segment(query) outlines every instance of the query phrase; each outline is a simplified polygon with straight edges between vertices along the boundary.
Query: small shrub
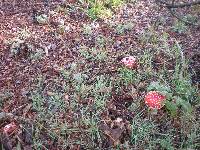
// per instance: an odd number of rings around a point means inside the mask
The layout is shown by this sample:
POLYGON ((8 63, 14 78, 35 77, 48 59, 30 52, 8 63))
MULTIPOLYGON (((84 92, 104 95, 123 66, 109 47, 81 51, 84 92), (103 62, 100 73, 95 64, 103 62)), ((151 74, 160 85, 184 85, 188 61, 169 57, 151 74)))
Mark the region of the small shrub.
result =
POLYGON ((116 30, 117 34, 123 34, 127 31, 129 31, 134 27, 133 23, 128 23, 124 24, 121 24, 117 25, 116 30))
POLYGON ((123 4, 123 0, 111 0, 101 1, 91 0, 88 2, 90 7, 89 8, 86 12, 90 18, 91 18, 95 20, 96 19, 101 18, 103 19, 112 17, 113 13, 114 12, 110 9, 114 9, 118 7, 123 4))
POLYGON ((181 34, 186 32, 188 28, 184 22, 180 21, 176 21, 173 27, 172 28, 173 31, 178 33, 181 34))
POLYGON ((120 78, 123 83, 123 84, 128 85, 132 83, 135 83, 137 80, 137 75, 136 71, 126 68, 120 68, 119 70, 118 68, 119 76, 120 78))
POLYGON ((46 14, 43 14, 36 16, 36 19, 39 24, 47 24, 49 19, 47 15, 46 14))

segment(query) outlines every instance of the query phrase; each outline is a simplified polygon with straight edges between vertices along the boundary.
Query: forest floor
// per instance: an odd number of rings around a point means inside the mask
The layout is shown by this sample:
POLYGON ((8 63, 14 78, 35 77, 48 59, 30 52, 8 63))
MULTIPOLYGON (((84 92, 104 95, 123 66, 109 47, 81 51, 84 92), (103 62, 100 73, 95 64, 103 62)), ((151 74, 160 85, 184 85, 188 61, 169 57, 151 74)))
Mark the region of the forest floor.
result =
MULTIPOLYGON (((40 3, 15 0, 15 5, 1 2, 0 15, 0 83, 0 146, 5 149, 48 149, 52 150, 63 149, 77 150, 90 149, 142 149, 200 149, 200 101, 199 97, 200 69, 200 27, 188 25, 174 17, 167 9, 158 5, 152 0, 139 0, 125 3, 113 10, 111 17, 104 17, 94 20, 89 17, 85 3, 79 3, 72 0, 64 4, 60 2, 40 3), (161 90, 167 93, 170 106, 165 106, 159 110, 151 110, 145 105, 144 98, 148 90, 161 90), (127 56, 135 56, 137 63, 136 67, 130 69, 124 66, 121 60, 127 56), (13 125, 9 132, 5 132, 5 125, 13 125)), ((186 18, 192 20, 199 19, 200 8, 196 6, 189 9, 182 9, 176 11, 186 18)))

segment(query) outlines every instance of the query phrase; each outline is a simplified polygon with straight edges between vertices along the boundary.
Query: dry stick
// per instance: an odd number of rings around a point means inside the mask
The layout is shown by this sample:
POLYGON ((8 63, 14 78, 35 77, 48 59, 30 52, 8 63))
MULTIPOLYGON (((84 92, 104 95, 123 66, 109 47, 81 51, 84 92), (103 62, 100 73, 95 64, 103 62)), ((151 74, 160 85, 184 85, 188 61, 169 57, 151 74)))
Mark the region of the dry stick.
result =
POLYGON ((191 6, 200 4, 200 0, 195 1, 191 2, 178 4, 174 4, 174 0, 172 4, 170 4, 162 0, 155 0, 158 2, 165 5, 165 7, 170 8, 177 8, 190 7, 191 6))
POLYGON ((14 119, 18 121, 23 122, 33 123, 30 119, 22 118, 24 117, 17 116, 12 113, 1 112, 0 115, 0 121, 6 120, 7 119, 12 120, 10 119, 14 119))

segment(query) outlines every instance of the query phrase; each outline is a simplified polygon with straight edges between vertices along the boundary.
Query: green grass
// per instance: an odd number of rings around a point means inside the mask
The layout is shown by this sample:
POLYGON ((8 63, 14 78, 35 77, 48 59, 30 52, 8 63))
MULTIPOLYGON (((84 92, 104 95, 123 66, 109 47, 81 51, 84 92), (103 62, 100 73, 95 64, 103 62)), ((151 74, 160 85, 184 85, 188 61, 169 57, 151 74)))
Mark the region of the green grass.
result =
POLYGON ((113 13, 113 9, 116 9, 124 3, 124 1, 122 0, 108 0, 102 1, 94 0, 90 0, 86 2, 89 4, 89 9, 86 10, 86 12, 90 18, 95 20, 99 18, 103 19, 110 18, 112 17, 113 13))
POLYGON ((126 33, 124 32, 131 31, 132 28, 133 30, 134 24, 130 22, 127 23, 122 24, 118 24, 116 28, 116 33, 122 35, 126 33))
MULTIPOLYGON (((100 75, 96 75, 96 71, 91 68, 94 61, 98 64, 107 64, 104 60, 110 57, 108 52, 104 57, 104 51, 96 47, 91 49, 84 47, 79 50, 81 60, 71 63, 68 68, 60 71, 61 76, 65 81, 63 85, 55 85, 53 91, 49 91, 48 95, 45 95, 47 87, 43 89, 45 78, 38 77, 37 89, 32 92, 31 96, 33 108, 37 113, 34 141, 34 148, 39 149, 48 149, 47 141, 41 140, 41 136, 45 130, 48 138, 54 141, 60 141, 61 148, 65 148, 73 144, 77 144, 81 145, 87 149, 100 148, 99 146, 103 143, 104 136, 103 132, 98 128, 101 121, 101 116, 107 109, 107 104, 111 101, 113 92, 120 94, 124 89, 129 90, 134 100, 127 109, 131 112, 135 112, 135 115, 129 124, 131 129, 128 141, 120 144, 115 148, 125 147, 128 148, 160 149, 171 149, 182 148, 180 149, 190 148, 194 149, 198 147, 199 131, 198 127, 199 123, 194 118, 195 114, 195 105, 199 103, 197 99, 197 90, 192 84, 190 80, 191 76, 187 69, 187 59, 183 57, 179 44, 172 47, 166 46, 167 50, 163 50, 165 55, 173 58, 175 62, 174 71, 167 70, 166 65, 160 67, 159 72, 155 71, 152 62, 156 54, 161 51, 158 49, 146 50, 138 56, 139 67, 137 71, 123 67, 119 67, 116 73, 112 76, 104 74, 100 75), (155 114, 148 113, 145 105, 141 111, 143 98, 133 94, 142 91, 157 90, 167 95, 168 99, 164 110, 169 110, 164 112, 164 121, 166 124, 172 122, 173 119, 177 119, 181 122, 181 126, 187 124, 190 128, 181 128, 180 135, 176 135, 178 129, 173 127, 168 131, 160 132, 159 123, 156 118, 155 114), (63 121, 62 119, 58 120, 60 115, 68 114, 70 112, 73 121, 71 123, 63 121), (184 136, 176 146, 174 142, 176 136, 184 136), (89 63, 82 68, 81 61, 89 63), (92 80, 91 79, 91 73, 94 75, 92 80), (78 136, 72 137, 77 134, 78 136), (93 82, 88 82, 90 80, 93 82)), ((166 43, 164 34, 162 41, 166 43)), ((156 42, 155 47, 160 43, 156 42)))
MULTIPOLYGON (((52 75, 50 78, 42 73, 34 78, 33 84, 30 88, 30 94, 29 98, 32 106, 30 111, 34 113, 33 128, 33 149, 51 149, 52 144, 58 149, 68 149, 79 146, 83 149, 161 149, 171 150, 176 149, 200 149, 200 134, 198 113, 200 99, 198 93, 199 89, 192 82, 191 78, 192 74, 189 70, 189 61, 184 54, 184 50, 177 41, 165 32, 159 34, 152 26, 144 32, 137 36, 141 45, 140 49, 133 48, 126 51, 115 51, 109 50, 113 43, 111 37, 107 37, 102 34, 95 36, 95 46, 91 47, 83 44, 75 53, 76 57, 71 61, 57 71, 58 75, 52 75), (167 99, 163 108, 155 113, 148 109, 144 102, 144 97, 147 91, 157 90, 166 95, 167 99), (130 69, 125 67, 120 61, 123 56, 133 54, 137 60, 138 64, 137 69, 130 69), (113 143, 112 136, 120 136, 113 143), (123 130, 122 135, 120 132, 114 133, 115 129, 123 130), (102 124, 107 125, 105 129, 100 128, 102 124), (117 118, 121 118, 122 122, 117 122, 117 118), (107 132, 112 130, 113 133, 107 132), (171 39, 174 42, 170 43, 171 39)), ((86 2, 90 5, 86 11, 92 19, 103 18, 113 14, 113 10, 122 5, 124 1, 118 0, 98 1, 90 0, 86 2)), ((126 35, 126 31, 131 31, 134 26, 131 22, 115 26, 113 35, 122 36, 126 35)), ((84 37, 91 38, 94 33, 90 24, 83 25, 82 32, 84 37)), ((12 92, 5 91, 0 94, 0 109, 13 94, 12 92)), ((30 55, 31 60, 42 61, 44 54, 43 50, 38 50, 30 55)), ((173 30, 180 33, 185 32, 185 27, 181 24, 177 23, 173 30)), ((17 48, 11 41, 12 48, 17 48)))
POLYGON ((187 30, 187 26, 184 22, 178 21, 177 20, 174 24, 173 28, 172 26, 172 31, 176 32, 180 34, 185 33, 187 30))
POLYGON ((132 131, 131 132, 131 142, 135 147, 137 150, 137 147, 140 147, 144 145, 143 149, 144 148, 148 148, 150 145, 152 141, 151 135, 154 131, 155 130, 155 126, 151 120, 142 119, 138 116, 137 116, 133 118, 133 121, 131 127, 132 131))

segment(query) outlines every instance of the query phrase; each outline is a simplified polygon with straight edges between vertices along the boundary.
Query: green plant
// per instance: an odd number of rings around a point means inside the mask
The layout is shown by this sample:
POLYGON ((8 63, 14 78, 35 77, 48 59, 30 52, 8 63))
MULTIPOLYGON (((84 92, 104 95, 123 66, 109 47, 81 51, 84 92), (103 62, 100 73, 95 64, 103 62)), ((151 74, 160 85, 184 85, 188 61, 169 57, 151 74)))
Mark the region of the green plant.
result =
POLYGON ((172 140, 173 140, 172 137, 167 136, 162 139, 159 139, 155 142, 158 142, 160 145, 162 149, 170 150, 174 150, 174 145, 173 147, 172 140))
POLYGON ((26 42, 26 41, 31 35, 30 31, 26 28, 22 29, 21 29, 17 32, 17 36, 14 38, 10 40, 6 40, 5 43, 5 44, 9 46, 10 52, 12 56, 15 56, 21 53, 24 53, 21 50, 28 48, 28 50, 31 49, 31 44, 26 42))
POLYGON ((139 38, 142 44, 145 44, 150 43, 154 45, 152 46, 156 46, 159 42, 160 37, 154 28, 155 27, 151 27, 147 29, 139 34, 139 38))
POLYGON ((81 57, 82 55, 85 59, 93 61, 105 61, 107 57, 107 51, 103 49, 98 49, 94 47, 90 48, 92 49, 85 48, 87 47, 83 47, 79 50, 81 57))
POLYGON ((198 17, 199 16, 195 15, 188 14, 182 18, 183 20, 184 21, 194 25, 198 25, 198 17))
POLYGON ((50 95, 48 98, 48 103, 47 101, 48 105, 48 110, 55 113, 58 112, 65 112, 67 107, 65 102, 63 98, 63 95, 58 93, 53 93, 51 97, 50 95))
POLYGON ((173 31, 181 34, 186 32, 188 28, 184 22, 180 21, 176 21, 173 27, 172 28, 173 31))
POLYGON ((129 23, 122 24, 118 24, 116 28, 117 35, 118 34, 123 34, 127 31, 129 31, 134 27, 133 23, 129 22, 129 23))
POLYGON ((33 109, 40 113, 41 111, 42 113, 45 109, 44 105, 45 101, 40 92, 38 91, 36 91, 32 93, 31 96, 33 109))
POLYGON ((108 9, 105 7, 103 2, 99 1, 94 0, 96 1, 91 1, 89 2, 90 6, 90 8, 86 11, 89 17, 93 19, 94 20, 100 18, 104 18, 111 17, 112 13, 110 9, 108 9))
POLYGON ((123 0, 109 0, 103 1, 93 0, 89 0, 88 3, 90 7, 89 8, 86 12, 90 18, 95 19, 101 18, 103 19, 112 17, 113 11, 110 9, 114 9, 118 7, 123 4, 123 0))
POLYGON ((13 56, 14 56, 20 53, 20 49, 22 44, 24 44, 24 40, 16 39, 12 41, 11 44, 10 51, 13 56))
POLYGON ((138 78, 137 77, 137 72, 133 70, 126 68, 119 68, 118 70, 119 76, 123 84, 128 85, 132 83, 133 83, 137 82, 138 78))
POLYGON ((30 59, 33 60, 40 60, 44 57, 45 53, 43 49, 37 49, 36 51, 31 53, 30 55, 30 59))
POLYGON ((135 4, 139 1, 137 0, 126 0, 127 2, 135 4))
POLYGON ((96 43, 98 47, 99 46, 101 48, 103 48, 105 46, 106 42, 106 41, 105 37, 100 35, 100 37, 99 35, 96 39, 96 43))
POLYGON ((71 76, 71 71, 64 69, 62 69, 61 72, 61 74, 65 80, 69 80, 71 76))
POLYGON ((123 4, 123 0, 106 0, 105 3, 105 5, 109 6, 113 8, 116 8, 122 5, 123 4))
POLYGON ((83 34, 87 35, 91 35, 93 31, 92 32, 92 27, 89 25, 84 24, 83 27, 83 34))
POLYGON ((146 49, 142 52, 144 53, 140 55, 138 61, 139 59, 139 62, 142 66, 144 74, 152 74, 153 72, 153 68, 152 64, 153 56, 151 50, 152 49, 146 49))
MULTIPOLYGON (((187 132, 187 138, 184 140, 183 140, 181 145, 183 146, 180 148, 185 149, 199 149, 200 145, 200 143, 198 142, 200 138, 199 136, 200 132, 199 127, 200 124, 197 122, 192 122, 192 125, 190 125, 190 129, 188 134, 187 132)), ((183 130, 182 132, 184 132, 183 130)))
POLYGON ((142 119, 138 116, 136 116, 133 120, 131 127, 131 139, 130 139, 132 144, 134 144, 135 148, 135 149, 139 147, 141 148, 141 145, 146 145, 147 147, 143 147, 143 148, 147 148, 148 147, 147 145, 151 145, 152 144, 151 141, 151 133, 153 133, 155 129, 155 126, 152 121, 151 123, 149 120, 146 120, 142 119), (144 144, 145 143, 147 144, 144 144))
POLYGON ((157 82, 151 82, 151 84, 147 87, 148 91, 155 90, 160 92, 166 96, 167 100, 166 102, 165 100, 165 105, 166 107, 170 112, 172 116, 175 116, 177 112, 179 106, 180 107, 181 107, 184 112, 187 113, 191 113, 192 111, 192 107, 190 103, 186 100, 183 99, 181 95, 179 95, 176 91, 172 91, 168 86, 161 84, 157 82))
POLYGON ((90 51, 85 47, 81 47, 79 51, 80 55, 84 57, 85 59, 89 59, 93 58, 93 57, 90 51))
POLYGON ((103 76, 97 76, 96 81, 95 85, 94 83, 94 88, 93 88, 92 93, 94 96, 94 100, 95 98, 94 104, 95 110, 103 110, 105 106, 107 99, 110 95, 111 90, 110 86, 111 88, 111 82, 102 75, 103 76))
POLYGON ((107 57, 107 51, 103 49, 91 48, 91 52, 94 58, 94 60, 99 61, 105 61, 107 57))
POLYGON ((39 24, 47 24, 49 19, 47 15, 46 14, 43 14, 36 16, 36 19, 39 24))
POLYGON ((138 108, 138 104, 137 103, 133 103, 128 107, 128 111, 129 110, 133 112, 137 110, 138 108))
POLYGON ((166 95, 167 99, 165 103, 166 108, 167 108, 174 117, 177 113, 177 110, 180 108, 184 114, 191 114, 193 110, 192 105, 193 104, 197 103, 197 90, 192 84, 191 80, 191 75, 188 70, 188 62, 185 57, 182 50, 180 45, 176 42, 175 46, 170 50, 173 56, 172 56, 176 63, 174 69, 173 73, 168 72, 166 69, 164 69, 167 75, 166 78, 163 76, 158 76, 160 77, 160 81, 156 82, 151 82, 148 88, 147 89, 148 91, 155 90, 160 92, 165 95, 166 95))
POLYGON ((149 91, 155 90, 160 92, 164 95, 168 95, 168 93, 170 97, 171 96, 170 91, 171 93, 171 90, 169 86, 167 85, 163 85, 158 82, 151 82, 149 86, 147 88, 148 92, 149 91))
POLYGON ((95 142, 94 141, 102 142, 101 141, 100 132, 99 130, 98 123, 96 119, 95 115, 94 115, 91 117, 86 118, 87 116, 83 118, 83 123, 88 127, 88 131, 91 137, 91 139, 93 142, 92 141, 93 146, 95 146, 95 142))

